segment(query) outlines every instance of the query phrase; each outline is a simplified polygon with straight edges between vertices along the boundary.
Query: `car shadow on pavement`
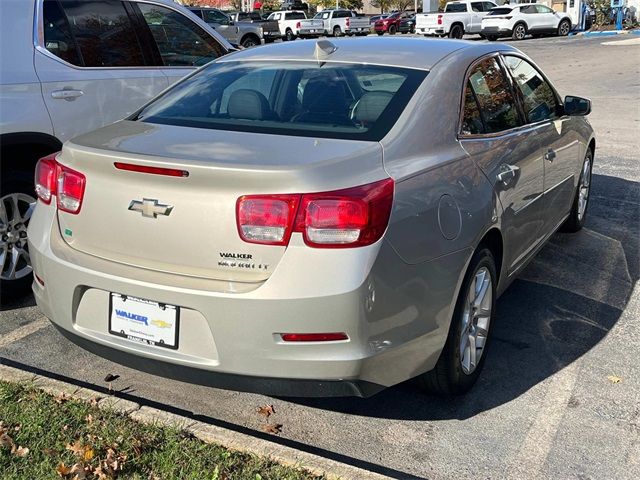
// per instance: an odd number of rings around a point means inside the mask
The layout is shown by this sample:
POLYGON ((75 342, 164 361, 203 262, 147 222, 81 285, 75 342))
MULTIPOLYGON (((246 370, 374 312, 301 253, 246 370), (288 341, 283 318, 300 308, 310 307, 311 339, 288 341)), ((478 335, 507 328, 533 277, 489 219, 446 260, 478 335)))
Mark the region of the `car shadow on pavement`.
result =
POLYGON ((370 398, 286 399, 302 405, 361 416, 413 420, 466 419, 511 401, 582 356, 602 340, 618 321, 630 298, 634 286, 640 276, 640 184, 615 177, 594 174, 587 224, 578 234, 556 234, 498 301, 492 341, 483 373, 475 387, 465 396, 446 400, 422 394, 410 381, 385 390, 370 398))
POLYGON ((21 297, 5 301, 5 300, 0 301, 0 311, 12 310, 35 306, 36 304, 33 294, 29 293, 29 294, 21 297))

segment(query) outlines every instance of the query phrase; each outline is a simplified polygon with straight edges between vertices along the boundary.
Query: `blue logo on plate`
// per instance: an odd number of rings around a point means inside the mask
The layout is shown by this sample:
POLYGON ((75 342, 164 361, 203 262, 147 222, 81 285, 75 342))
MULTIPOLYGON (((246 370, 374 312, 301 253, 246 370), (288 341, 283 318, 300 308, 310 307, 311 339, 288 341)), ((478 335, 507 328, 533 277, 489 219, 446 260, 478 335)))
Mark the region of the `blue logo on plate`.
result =
POLYGON ((137 322, 142 323, 147 326, 148 326, 148 317, 132 313, 122 310, 116 309, 116 314, 118 317, 128 319, 137 322))

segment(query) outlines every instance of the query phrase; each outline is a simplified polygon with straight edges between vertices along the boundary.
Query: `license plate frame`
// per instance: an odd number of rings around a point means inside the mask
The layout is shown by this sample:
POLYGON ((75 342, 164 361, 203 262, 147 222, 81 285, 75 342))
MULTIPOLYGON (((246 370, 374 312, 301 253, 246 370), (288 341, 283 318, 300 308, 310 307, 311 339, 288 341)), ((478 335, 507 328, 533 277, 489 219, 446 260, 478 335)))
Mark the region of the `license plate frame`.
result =
POLYGON ((113 292, 109 292, 108 329, 109 333, 136 343, 175 350, 179 349, 180 311, 180 307, 113 292), (131 302, 125 308, 121 306, 127 302, 131 302), (119 309, 120 314, 116 311, 117 305, 122 308, 119 309), (168 332, 162 331, 169 328, 168 332), (133 330, 134 326, 138 330, 133 330))

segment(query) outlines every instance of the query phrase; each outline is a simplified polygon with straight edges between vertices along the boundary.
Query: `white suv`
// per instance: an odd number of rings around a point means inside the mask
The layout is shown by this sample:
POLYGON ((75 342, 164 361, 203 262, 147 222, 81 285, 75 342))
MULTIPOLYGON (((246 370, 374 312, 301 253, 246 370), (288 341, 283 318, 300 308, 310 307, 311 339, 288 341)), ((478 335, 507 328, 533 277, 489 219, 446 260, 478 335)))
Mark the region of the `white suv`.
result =
POLYGON ((510 36, 515 40, 523 40, 528 33, 533 36, 552 35, 567 36, 572 28, 572 19, 565 13, 559 13, 544 5, 533 3, 516 5, 505 5, 494 8, 481 20, 481 34, 489 40, 495 40, 499 37, 510 36))
POLYGON ((33 182, 34 167, 40 157, 59 150, 65 140, 125 117, 196 67, 229 52, 233 47, 212 29, 185 9, 168 0, 123 1, 117 0, 2 0, 0 17, 0 290, 4 299, 29 291, 31 281, 31 269, 26 239, 26 230, 35 202, 33 182))

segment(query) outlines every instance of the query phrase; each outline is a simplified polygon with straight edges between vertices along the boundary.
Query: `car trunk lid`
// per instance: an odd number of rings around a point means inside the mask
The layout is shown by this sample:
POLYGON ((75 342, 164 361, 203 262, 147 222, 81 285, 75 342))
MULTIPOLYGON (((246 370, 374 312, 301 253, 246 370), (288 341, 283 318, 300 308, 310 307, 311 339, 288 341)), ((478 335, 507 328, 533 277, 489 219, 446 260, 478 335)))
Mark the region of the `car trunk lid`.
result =
POLYGON ((85 175, 86 187, 80 213, 76 215, 59 211, 58 218, 61 235, 68 245, 79 251, 117 262, 153 270, 197 277, 240 282, 258 282, 266 280, 277 266, 287 247, 246 243, 239 237, 236 221, 236 201, 242 195, 277 193, 281 194, 325 191, 356 185, 355 174, 364 183, 379 179, 382 168, 382 155, 379 143, 232 132, 123 121, 77 138, 66 145, 58 159, 60 163, 85 175), (188 177, 116 169, 115 163, 145 167, 188 171, 188 177))

